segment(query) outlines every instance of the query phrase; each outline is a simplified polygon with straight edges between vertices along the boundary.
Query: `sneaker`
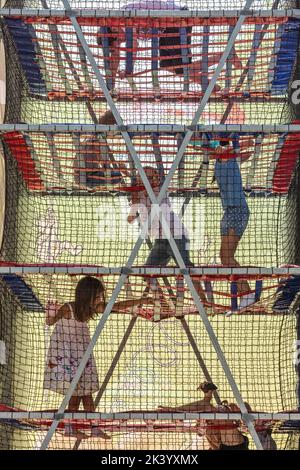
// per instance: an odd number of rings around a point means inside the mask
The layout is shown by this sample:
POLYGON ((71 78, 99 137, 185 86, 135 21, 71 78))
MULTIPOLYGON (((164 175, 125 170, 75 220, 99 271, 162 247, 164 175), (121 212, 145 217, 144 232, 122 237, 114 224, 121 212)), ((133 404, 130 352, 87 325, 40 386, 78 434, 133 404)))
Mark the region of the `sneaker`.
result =
POLYGON ((240 300, 239 309, 240 310, 244 309, 244 308, 248 307, 254 303, 255 303, 255 294, 254 292, 246 295, 243 295, 240 300))
POLYGON ((229 318, 230 317, 235 313, 237 313, 237 311, 232 311, 230 310, 225 312, 225 317, 229 318))

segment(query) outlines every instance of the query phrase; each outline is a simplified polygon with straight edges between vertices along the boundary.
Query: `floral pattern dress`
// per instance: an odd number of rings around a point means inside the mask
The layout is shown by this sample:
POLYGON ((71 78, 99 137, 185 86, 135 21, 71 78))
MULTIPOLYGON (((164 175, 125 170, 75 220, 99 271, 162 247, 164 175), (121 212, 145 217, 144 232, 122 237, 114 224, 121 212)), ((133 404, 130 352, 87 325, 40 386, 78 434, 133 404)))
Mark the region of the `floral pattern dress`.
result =
MULTIPOLYGON (((55 325, 50 341, 47 357, 44 380, 44 388, 64 395, 67 391, 91 339, 87 322, 78 322, 74 317, 74 313, 71 304, 68 304, 71 312, 71 319, 61 318, 55 325)), ((87 396, 99 390, 99 383, 96 365, 93 353, 89 359, 73 394, 75 396, 87 396)))

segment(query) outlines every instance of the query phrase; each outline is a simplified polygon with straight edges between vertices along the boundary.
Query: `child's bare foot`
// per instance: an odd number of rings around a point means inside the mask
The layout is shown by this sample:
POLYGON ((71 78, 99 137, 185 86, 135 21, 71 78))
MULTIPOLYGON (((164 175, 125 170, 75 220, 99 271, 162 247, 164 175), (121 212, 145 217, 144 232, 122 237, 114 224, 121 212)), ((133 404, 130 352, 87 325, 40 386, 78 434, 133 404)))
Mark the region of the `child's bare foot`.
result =
POLYGON ((111 440, 111 437, 103 431, 97 427, 93 427, 91 433, 91 437, 98 437, 105 440, 111 440))
POLYGON ((66 426, 64 436, 66 437, 70 437, 78 439, 87 439, 89 436, 82 432, 73 428, 67 428, 66 426))

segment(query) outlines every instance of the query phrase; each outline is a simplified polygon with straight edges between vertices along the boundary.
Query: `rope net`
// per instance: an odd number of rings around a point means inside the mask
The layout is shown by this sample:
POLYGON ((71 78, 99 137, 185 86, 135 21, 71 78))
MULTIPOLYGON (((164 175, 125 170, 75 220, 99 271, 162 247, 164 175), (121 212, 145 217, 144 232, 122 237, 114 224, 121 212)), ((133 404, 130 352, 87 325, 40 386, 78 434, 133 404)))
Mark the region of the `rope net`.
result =
MULTIPOLYGON (((217 15, 216 10, 244 8, 244 2, 186 1, 186 7, 160 1, 157 10, 170 10, 170 14, 149 15, 143 17, 141 5, 112 2, 71 2, 71 7, 80 9, 76 18, 85 39, 81 42, 66 12, 54 12, 64 7, 63 2, 51 2, 51 12, 8 12, 1 20, 7 60, 7 98, 5 124, 0 130, 5 162, 6 204, 0 270, 0 448, 32 449, 41 448, 56 417, 58 426, 47 447, 54 449, 201 449, 239 446, 255 448, 253 437, 240 415, 236 420, 216 416, 220 412, 239 412, 225 365, 214 350, 209 324, 214 330, 241 395, 254 412, 296 412, 299 399, 294 391, 300 375, 297 357, 293 365, 292 348, 299 335, 299 276, 280 277, 275 271, 280 265, 291 269, 299 264, 298 203, 300 132, 264 129, 266 125, 299 124, 296 106, 291 105, 298 62, 299 20, 291 13, 297 1, 264 2, 264 8, 286 10, 281 14, 258 15, 262 2, 252 2, 253 16, 247 15, 197 125, 188 128, 208 87, 241 13, 217 15), (68 405, 70 413, 85 412, 99 415, 65 418, 63 412, 55 416, 78 369, 82 372, 68 405), (154 415, 160 412, 214 412, 213 418, 163 418, 154 415), (85 366, 83 356, 98 325, 103 329, 85 366), (139 417, 99 416, 101 413, 138 412, 139 417), (112 97, 125 125, 120 125, 109 106, 112 97), (182 405, 204 399, 211 398, 208 410, 199 403, 193 407, 182 405), (199 316, 199 298, 208 316, 208 326, 199 316), (98 73, 104 77, 109 96, 103 92, 98 73), (197 388, 204 380, 218 389, 197 388), (164 270, 167 265, 181 270, 167 275, 164 270), (260 267, 272 268, 272 274, 259 274, 260 267), (230 125, 249 125, 249 129, 230 129, 230 125), (207 10, 206 14, 193 16, 193 10, 207 10), (153 199, 160 198, 160 216, 153 199), (98 9, 109 9, 113 14, 99 14, 98 9), (218 132, 213 125, 228 125, 218 132), (35 410, 39 416, 24 416, 35 410), (114 307, 107 319, 110 302, 114 307), (234 271, 244 267, 244 275, 234 271), (201 275, 192 271, 203 268, 201 275)), ((295 449, 299 443, 299 421, 274 418, 253 421, 264 448, 295 449)), ((49 9, 48 1, 7 1, 5 8, 49 9)))
MULTIPOLYGON (((234 16, 230 18, 160 17, 149 18, 101 17, 89 16, 78 17, 79 25, 96 63, 97 69, 106 80, 106 84, 112 95, 120 101, 120 113, 125 121, 138 122, 152 121, 174 123, 187 122, 207 88, 238 18, 234 16), (154 99, 158 101, 156 107, 141 108, 141 104, 154 99)), ((104 108, 104 97, 95 73, 68 17, 17 17, 12 16, 4 18, 4 31, 10 52, 10 63, 18 62, 18 67, 13 67, 14 73, 24 80, 20 98, 27 103, 22 112, 22 120, 26 122, 94 122, 104 108)), ((268 101, 273 99, 275 107, 271 113, 276 123, 276 108, 279 115, 286 99, 296 60, 299 35, 299 19, 291 17, 252 17, 248 15, 237 37, 235 45, 218 78, 206 114, 220 115, 229 98, 241 101, 242 110, 247 113, 247 122, 263 122, 263 117, 268 115, 268 101)), ((224 9, 216 2, 206 2, 210 10, 224 9)), ((48 2, 29 2, 32 8, 45 7, 48 2)), ((138 9, 143 3, 135 2, 122 9, 126 14, 134 4, 138 9)), ((294 7, 294 2, 282 1, 279 8, 294 7)), ((92 2, 79 2, 83 8, 95 8, 92 2)), ((243 6, 243 2, 227 3, 229 8, 243 6)), ((191 10, 198 6, 196 1, 189 5, 191 10)), ((209 122, 218 122, 218 117, 211 117, 209 122)), ((112 2, 117 10, 120 6, 119 2, 112 2)), ((15 6, 15 2, 7 2, 7 6, 15 6)), ((182 10, 167 9, 172 13, 182 10)), ((163 7, 166 2, 156 2, 163 7)))
MULTIPOLYGON (((15 132, 2 135, 6 156, 7 194, 7 203, 3 254, 4 260, 21 263, 51 263, 100 265, 109 267, 125 265, 140 232, 138 221, 128 222, 128 215, 140 210, 139 203, 143 202, 147 207, 150 203, 142 182, 138 182, 139 177, 121 136, 117 134, 106 140, 104 134, 86 135, 75 133, 27 133, 15 132)), ((250 138, 250 147, 240 152, 242 157, 248 153, 252 156, 241 166, 242 179, 250 214, 248 225, 238 247, 238 258, 243 266, 264 266, 269 267, 295 263, 296 251, 296 220, 297 178, 295 170, 299 135, 272 134, 250 138)), ((196 265, 220 265, 220 249, 221 243, 220 224, 224 213, 218 181, 214 177, 217 159, 206 160, 211 150, 190 145, 170 183, 168 200, 173 211, 166 213, 170 220, 175 213, 175 237, 186 234, 190 241, 189 249, 191 261, 196 265)), ((135 135, 133 141, 141 164, 160 176, 152 186, 156 194, 163 179, 168 173, 175 158, 181 135, 162 135, 153 134, 146 136, 135 135)), ((134 264, 144 265, 149 254, 149 243, 144 243, 134 264)), ((157 224, 157 219, 147 234, 152 238, 157 224)), ((242 146, 243 139, 249 140, 248 136, 238 139, 242 146)), ((165 264, 151 261, 150 265, 165 264)))
MULTIPOLYGON (((125 309, 113 312, 94 349, 93 356, 97 369, 93 384, 98 392, 110 369, 111 364, 134 313, 137 319, 123 352, 101 398, 97 411, 104 413, 126 412, 130 410, 155 410, 160 406, 173 406, 202 399, 202 392, 196 389, 203 378, 203 372, 180 319, 170 318, 158 323, 147 321, 142 316, 142 311, 153 308, 145 306, 125 309)), ((75 288, 82 276, 36 274, 22 276, 22 280, 31 288, 40 305, 32 299, 30 306, 25 305, 25 296, 18 298, 11 291, 5 278, 1 279, 1 323, 2 337, 7 347, 7 361, 5 366, 1 366, 1 398, 3 411, 16 410, 56 410, 67 385, 67 374, 63 372, 64 360, 48 374, 46 365, 62 354, 66 361, 68 347, 65 343, 64 353, 58 338, 53 333, 56 327, 45 327, 45 309, 48 317, 54 314, 48 304, 49 300, 60 302, 73 301, 75 288)), ((295 315, 269 315, 252 314, 248 315, 238 315, 227 318, 223 315, 216 315, 210 318, 244 398, 254 411, 274 412, 295 410, 296 400, 292 393, 296 378, 291 366, 291 345, 294 339, 295 315)), ((201 435, 205 422, 160 420, 144 421, 143 416, 138 419, 120 420, 74 420, 73 425, 90 436, 92 423, 113 436, 110 441, 90 437, 81 448, 113 448, 117 449, 170 448, 206 448, 208 443, 201 435)), ((234 397, 199 316, 190 314, 185 317, 189 330, 195 341, 208 370, 218 384, 218 393, 222 400, 234 401, 234 397)), ((44 436, 51 420, 41 418, 15 421, 8 419, 2 426, 1 438, 2 446, 7 438, 15 448, 35 448, 44 436)), ((144 290, 144 279, 129 277, 130 289, 124 287, 116 302, 141 298, 144 290)), ((76 438, 64 436, 64 426, 69 421, 64 420, 51 442, 51 448, 71 448, 76 438)), ((280 422, 256 424, 274 428, 273 436, 279 448, 285 448, 290 437, 280 431, 280 422)), ((116 281, 112 275, 101 278, 106 286, 106 297, 110 296, 116 281)), ((86 372, 80 382, 82 390, 91 387, 91 376, 86 372)), ((210 426, 229 427, 230 422, 209 422, 210 426)), ((96 318, 89 323, 91 336, 97 324, 96 318)), ((76 366, 75 362, 68 375, 75 374, 76 366)), ((84 354, 77 344, 76 355, 84 354)), ((175 283, 171 276, 170 283, 175 283)))

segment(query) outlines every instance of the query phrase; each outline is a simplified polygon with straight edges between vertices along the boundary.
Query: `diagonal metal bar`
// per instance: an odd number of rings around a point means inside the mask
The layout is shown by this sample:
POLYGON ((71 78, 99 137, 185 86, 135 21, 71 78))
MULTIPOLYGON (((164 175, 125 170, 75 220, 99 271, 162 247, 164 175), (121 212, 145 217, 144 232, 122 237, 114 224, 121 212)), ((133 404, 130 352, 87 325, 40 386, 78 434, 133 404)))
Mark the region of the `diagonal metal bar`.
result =
MULTIPOLYGON (((249 71, 253 62, 253 58, 255 62, 255 56, 251 55, 248 60, 246 66, 243 71, 239 80, 235 88, 235 92, 238 92, 244 83, 248 75, 249 71)), ((259 48, 262 42, 264 37, 268 30, 269 26, 268 24, 265 24, 262 29, 260 33, 259 38, 256 43, 256 47, 259 48)), ((225 123, 232 109, 233 103, 233 101, 230 101, 225 111, 221 121, 221 125, 225 123)), ((275 0, 273 4, 272 9, 275 10, 279 7, 280 0, 275 0)))
MULTIPOLYGON (((186 267, 175 242, 170 232, 170 228, 161 213, 163 230, 165 237, 169 239, 171 247, 177 262, 182 271, 208 333, 242 412, 246 423, 258 449, 262 449, 260 441, 253 425, 252 419, 248 413, 220 346, 208 319, 202 304, 195 289, 192 279, 186 272, 186 267)), ((128 133, 123 131, 122 134, 141 177, 154 208, 151 214, 151 220, 156 214, 159 218, 160 212, 160 204, 167 190, 170 181, 178 165, 192 134, 192 131, 188 131, 186 136, 168 175, 156 200, 155 195, 136 154, 128 133)), ((83 371, 88 359, 110 313, 114 303, 126 279, 127 275, 121 275, 117 285, 101 319, 97 327, 90 344, 87 349, 68 391, 60 407, 60 411, 64 411, 74 391, 83 371)), ((214 75, 191 124, 196 124, 204 109, 221 71, 230 52, 236 38, 244 21, 245 17, 242 16, 238 21, 214 75)), ((90 61, 93 68, 97 69, 95 61, 85 40, 76 18, 70 13, 70 18, 79 39, 90 61)), ((97 77, 107 99, 108 103, 112 102, 111 108, 119 125, 122 125, 122 120, 113 102, 103 79, 98 70, 97 77)), ((131 266, 142 243, 142 237, 145 233, 149 223, 149 219, 142 229, 142 233, 139 238, 131 254, 127 263, 127 267, 131 266)), ((49 442, 57 426, 59 421, 55 420, 52 424, 43 443, 41 448, 47 448, 49 442)), ((67 0, 62 0, 65 6, 70 10, 70 6, 67 0)), ((245 8, 249 8, 253 0, 247 0, 245 8)))
MULTIPOLYGON (((202 114, 209 100, 218 78, 231 52, 234 45, 236 39, 247 16, 241 15, 238 20, 233 30, 229 40, 226 46, 219 63, 207 88, 191 123, 191 127, 197 125, 202 114)), ((158 197, 158 203, 160 203, 162 199, 161 193, 167 189, 173 176, 178 164, 183 156, 187 146, 188 145, 193 134, 193 129, 187 131, 179 150, 176 156, 168 174, 162 186, 161 191, 158 197)), ((250 8, 250 7, 254 0, 247 0, 245 6, 245 10, 250 8)))
MULTIPOLYGON (((122 340, 119 345, 118 349, 115 355, 107 373, 103 381, 99 391, 95 399, 95 407, 96 409, 105 391, 115 369, 117 365, 121 355, 126 345, 132 331, 137 320, 137 316, 133 316, 131 320, 124 335, 122 340)), ((78 450, 81 443, 81 439, 77 439, 74 445, 73 450, 78 450)))
MULTIPOLYGON (((203 372, 205 379, 209 382, 213 382, 212 378, 207 368, 203 358, 195 340, 195 339, 192 334, 188 324, 185 319, 186 318, 182 318, 181 321, 182 326, 185 332, 193 350, 200 366, 203 372)), ((217 404, 221 405, 221 400, 217 391, 214 391, 213 394, 215 398, 217 404)))
MULTIPOLYGON (((190 276, 186 271, 186 267, 172 235, 163 215, 161 215, 163 230, 164 235, 169 241, 178 265, 182 270, 184 277, 192 295, 213 346, 222 365, 224 371, 238 404, 244 416, 244 420, 251 434, 257 448, 262 450, 262 445, 253 424, 253 420, 249 415, 241 395, 213 329, 209 321, 201 301, 197 293, 193 282, 190 276)), ((192 125, 196 125, 205 107, 216 84, 219 74, 220 74, 233 47, 235 40, 238 35, 245 20, 245 16, 241 16, 233 30, 230 38, 215 72, 192 121, 192 125)), ((189 130, 186 135, 160 191, 155 205, 151 192, 148 191, 150 185, 148 181, 141 172, 141 177, 150 197, 152 204, 154 204, 154 211, 159 216, 159 206, 166 192, 170 182, 182 158, 186 148, 194 131, 189 130)), ((249 8, 254 0, 246 0, 245 9, 249 8)))
MULTIPOLYGON (((127 274, 122 274, 113 292, 110 300, 106 307, 101 319, 98 324, 94 334, 88 347, 84 354, 80 364, 78 368, 67 392, 58 410, 58 415, 64 412, 68 404, 70 399, 74 392, 90 356, 97 341, 111 312, 113 306, 127 278, 127 274)), ((105 81, 100 73, 94 58, 86 41, 76 18, 71 11, 70 3, 66 0, 62 0, 66 9, 69 10, 70 18, 80 43, 89 61, 102 89, 118 125, 123 125, 122 119, 107 88, 105 81)), ((59 423, 59 419, 54 420, 47 433, 42 443, 41 448, 42 450, 47 448, 54 433, 59 423)), ((136 244, 131 254, 127 263, 127 268, 131 267, 143 240, 140 238, 136 244)), ((122 134, 130 153, 138 159, 129 135, 127 132, 123 131, 122 134)))
MULTIPOLYGON (((122 274, 113 292, 110 300, 107 305, 100 321, 97 326, 94 334, 84 354, 68 390, 59 408, 58 413, 59 418, 54 420, 49 429, 41 445, 41 450, 45 450, 48 446, 55 431, 58 425, 61 415, 65 410, 74 392, 95 345, 99 337, 110 314, 114 304, 126 280, 128 274, 122 274)), ((100 73, 94 58, 86 41, 76 18, 71 10, 70 3, 66 0, 62 0, 65 7, 69 12, 71 22, 75 30, 78 39, 88 59, 101 87, 118 125, 123 126, 123 122, 106 85, 105 81, 100 73)), ((143 180, 146 184, 147 193, 154 204, 156 200, 154 193, 137 155, 128 132, 120 131, 123 137, 130 153, 143 180)), ((148 222, 143 228, 140 236, 133 249, 126 265, 127 270, 131 267, 143 241, 148 226, 148 222)))

